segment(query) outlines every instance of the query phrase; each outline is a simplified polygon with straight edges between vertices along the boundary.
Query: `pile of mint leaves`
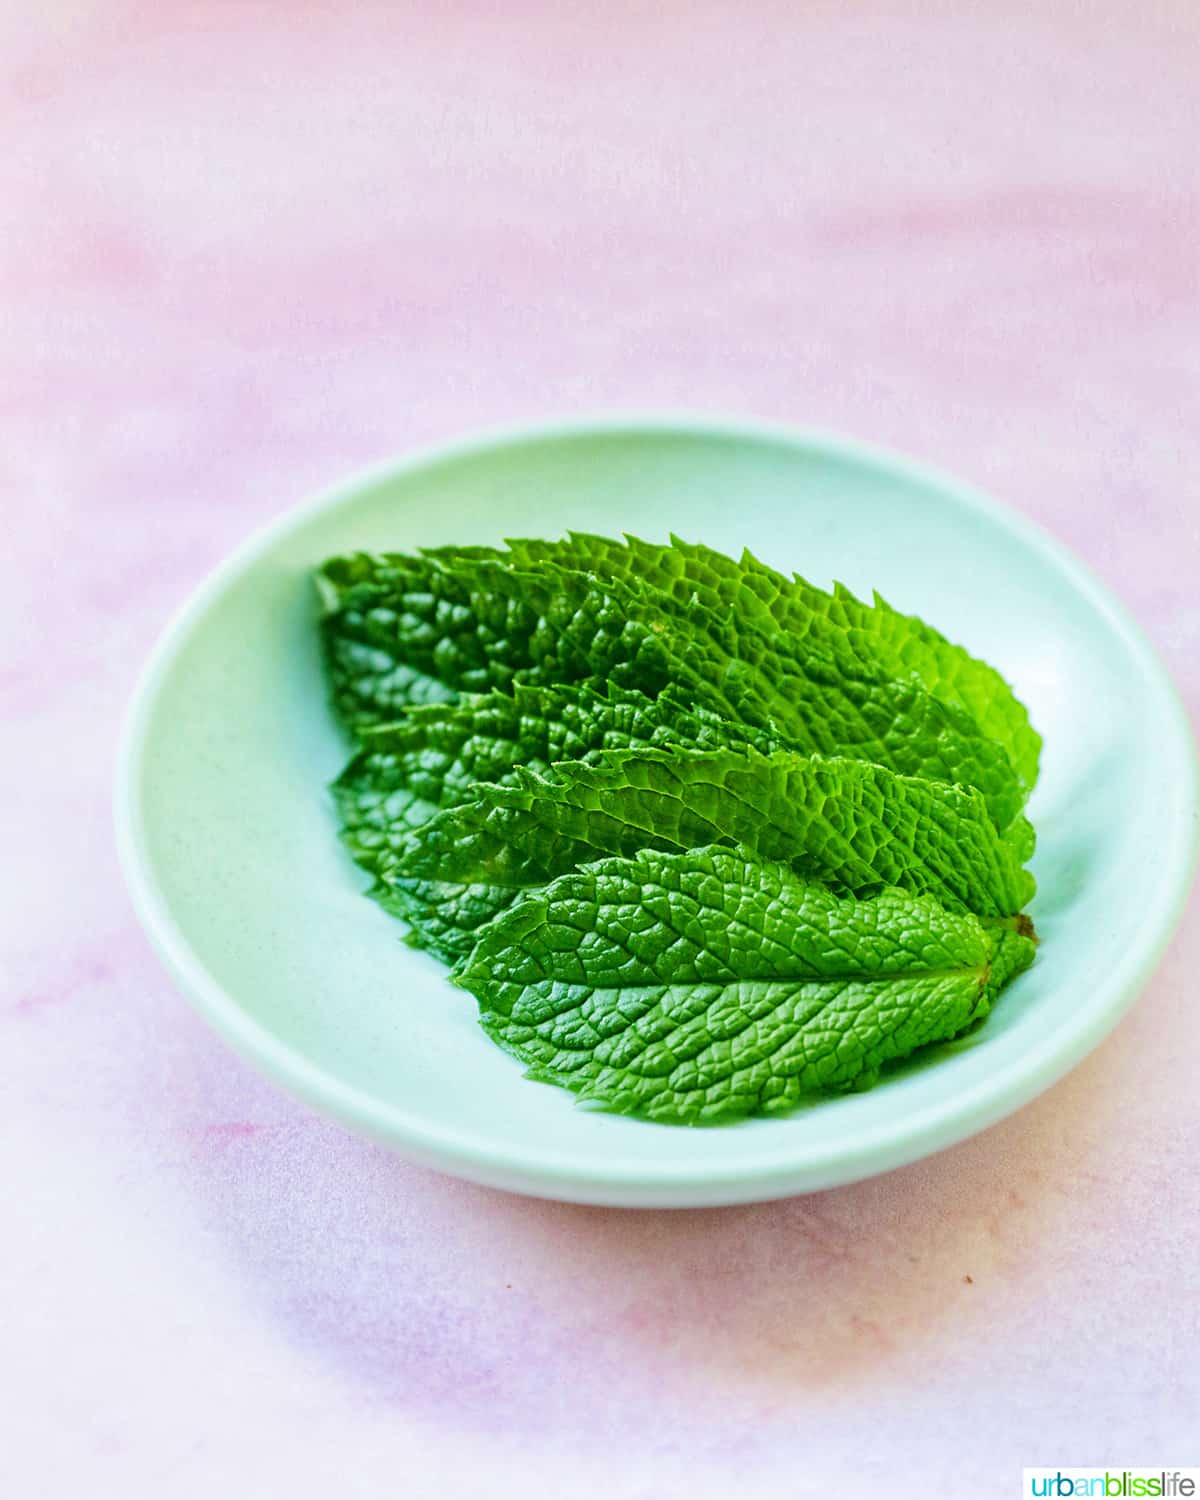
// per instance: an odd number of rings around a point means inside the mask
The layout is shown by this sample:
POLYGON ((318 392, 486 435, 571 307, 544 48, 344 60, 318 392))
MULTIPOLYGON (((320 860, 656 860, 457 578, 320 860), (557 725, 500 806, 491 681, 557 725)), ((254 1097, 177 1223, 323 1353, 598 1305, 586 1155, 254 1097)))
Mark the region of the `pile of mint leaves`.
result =
POLYGON ((787 1111, 808 1095, 869 1087, 889 1063, 976 1026, 1007 982, 1032 962, 1033 829, 1022 812, 1037 776, 1041 740, 1004 678, 917 618, 776 572, 746 553, 737 561, 700 545, 572 534, 563 540, 332 557, 316 573, 333 707, 357 748, 333 789, 347 848, 373 879, 370 895, 407 925, 408 941, 452 965, 451 978, 477 999, 483 1029, 536 1079, 564 1086, 594 1105, 664 1123, 706 1124, 787 1111))

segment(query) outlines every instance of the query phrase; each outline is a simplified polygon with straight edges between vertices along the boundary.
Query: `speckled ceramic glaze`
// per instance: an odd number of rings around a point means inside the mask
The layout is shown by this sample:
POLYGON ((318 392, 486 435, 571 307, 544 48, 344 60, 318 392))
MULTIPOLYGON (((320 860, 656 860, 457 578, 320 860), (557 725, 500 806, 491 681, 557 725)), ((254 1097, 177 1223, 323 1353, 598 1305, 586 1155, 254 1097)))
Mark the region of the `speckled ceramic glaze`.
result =
POLYGON ((1133 999, 1164 945, 1183 902, 1196 836, 1194 756, 1183 716, 1162 668, 1123 611, 1063 548, 998 505, 950 480, 869 448, 804 432, 680 421, 613 422, 503 434, 379 468, 298 509, 243 548, 204 584, 159 645, 131 713, 120 773, 118 817, 125 866, 143 921, 186 992, 235 1047, 309 1102, 416 1159, 480 1181, 546 1196, 624 1205, 709 1205, 792 1194, 880 1172, 954 1142, 1010 1112, 1055 1081, 1103 1036, 1133 999), (533 1083, 477 1029, 471 997, 450 987, 439 964, 403 946, 398 925, 362 897, 363 879, 340 848, 326 787, 347 753, 327 709, 309 570, 330 552, 557 534, 567 527, 661 538, 673 531, 735 553, 743 546, 824 586, 837 579, 923 616, 1007 674, 1045 739, 1042 776, 1029 811, 1039 833, 1033 913, 1043 944, 1035 967, 1010 987, 979 1034, 891 1077, 871 1092, 816 1103, 787 1118, 700 1131, 656 1126, 578 1108, 568 1094, 533 1083))

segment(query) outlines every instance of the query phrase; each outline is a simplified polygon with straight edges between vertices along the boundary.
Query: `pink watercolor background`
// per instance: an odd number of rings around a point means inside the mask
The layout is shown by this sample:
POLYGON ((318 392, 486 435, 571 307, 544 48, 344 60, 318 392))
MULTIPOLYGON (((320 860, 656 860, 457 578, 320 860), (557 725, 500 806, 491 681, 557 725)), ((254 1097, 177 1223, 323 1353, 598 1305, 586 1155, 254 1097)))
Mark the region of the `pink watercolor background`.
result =
POLYGON ((1200 1464, 1200 1273, 1197 1262, 1200 913, 1194 908, 1140 1004, 1092 1059, 1036 1104, 970 1143, 880 1180, 791 1202, 736 1210, 638 1214, 528 1202, 421 1171, 305 1112, 229 1055, 176 993, 135 924, 116 869, 108 811, 115 735, 139 666, 171 610, 246 532, 355 465, 492 421, 611 408, 678 406, 818 423, 902 447, 993 490, 1071 544, 1133 609, 1170 663, 1194 717, 1200 706, 1200 21, 1193 2, 681 4, 50 3, 0 6, 0 641, 5 866, 0 1005, 0 1493, 6 1497, 472 1497, 512 1492, 642 1499, 926 1493, 952 1482, 995 1497, 1017 1493, 1022 1464, 1200 1464))

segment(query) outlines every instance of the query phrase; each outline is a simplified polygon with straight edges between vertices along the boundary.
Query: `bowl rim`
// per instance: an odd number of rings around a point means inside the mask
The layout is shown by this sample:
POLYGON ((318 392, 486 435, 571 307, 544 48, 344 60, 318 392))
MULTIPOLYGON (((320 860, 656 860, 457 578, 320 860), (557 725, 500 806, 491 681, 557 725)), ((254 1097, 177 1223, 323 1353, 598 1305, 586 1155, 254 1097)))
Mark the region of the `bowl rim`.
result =
POLYGON ((162 960, 193 1004, 234 1049, 306 1103, 419 1162, 480 1182, 543 1197, 626 1205, 710 1204, 758 1201, 857 1180, 953 1145, 1018 1109, 1067 1073, 1107 1034, 1136 997, 1157 964, 1183 912, 1200 846, 1200 765, 1185 708, 1163 663, 1128 611, 1082 562, 1040 525, 953 476, 884 447, 813 427, 667 411, 524 422, 491 427, 454 441, 430 444, 361 469, 286 511, 252 533, 204 578, 169 620, 144 666, 125 716, 116 766, 114 809, 117 851, 136 914, 162 960), (529 445, 598 437, 715 438, 815 451, 930 488, 988 520, 1052 562, 1128 647, 1159 706, 1179 772, 1173 798, 1182 815, 1168 823, 1144 924, 1075 1021, 1057 1027, 1041 1044, 969 1088, 946 1094, 901 1123, 857 1130, 843 1147, 806 1147, 802 1136, 789 1149, 762 1151, 744 1164, 713 1169, 701 1162, 673 1164, 667 1171, 628 1152, 604 1164, 582 1163, 549 1147, 531 1150, 448 1128, 345 1083, 251 1016, 229 990, 212 976, 178 924, 153 873, 139 791, 157 700, 180 651, 219 596, 279 541, 317 515, 337 509, 377 485, 429 468, 529 445))

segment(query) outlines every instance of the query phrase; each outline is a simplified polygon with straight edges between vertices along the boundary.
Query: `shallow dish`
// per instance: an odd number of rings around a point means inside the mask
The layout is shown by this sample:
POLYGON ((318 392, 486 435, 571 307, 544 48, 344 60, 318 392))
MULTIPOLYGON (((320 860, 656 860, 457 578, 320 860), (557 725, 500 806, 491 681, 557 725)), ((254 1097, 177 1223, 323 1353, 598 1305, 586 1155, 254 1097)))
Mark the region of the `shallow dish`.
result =
POLYGON ((1014 1110, 1059 1078, 1107 1033, 1146 980, 1184 904, 1197 841, 1195 756, 1186 720, 1160 663, 1124 611, 1067 551, 1033 526, 959 483, 872 448, 805 431, 685 420, 603 422, 502 433, 376 468, 294 510, 241 548, 205 582, 159 642, 132 707, 119 770, 116 820, 124 867, 142 921, 184 990, 237 1049, 308 1102, 421 1162, 504 1188, 593 1203, 666 1206, 729 1203, 803 1192, 883 1171, 958 1141, 1014 1110), (403 946, 398 925, 360 894, 366 881, 341 849, 325 788, 348 753, 327 708, 309 570, 331 552, 557 535, 568 528, 665 538, 671 530, 734 553, 743 546, 826 587, 835 579, 921 615, 1007 674, 1045 738, 1042 776, 1029 810, 1039 833, 1033 915, 1043 941, 1037 964, 1010 987, 981 1031, 863 1093, 823 1101, 786 1118, 711 1129, 661 1127, 579 1108, 568 1093, 534 1083, 476 1027, 472 997, 451 987, 440 964, 403 946))

